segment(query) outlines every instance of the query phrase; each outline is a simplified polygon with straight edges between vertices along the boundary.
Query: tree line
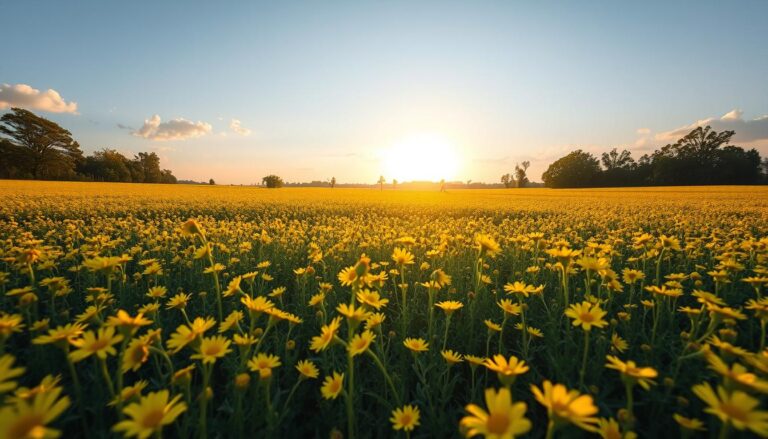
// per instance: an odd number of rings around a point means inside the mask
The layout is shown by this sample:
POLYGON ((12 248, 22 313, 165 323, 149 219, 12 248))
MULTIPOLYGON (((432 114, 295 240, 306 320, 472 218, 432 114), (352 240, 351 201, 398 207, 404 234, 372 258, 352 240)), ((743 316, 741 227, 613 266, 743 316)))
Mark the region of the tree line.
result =
POLYGON ((28 110, 13 108, 0 118, 0 178, 122 182, 151 183, 176 183, 177 179, 170 170, 161 169, 159 156, 153 152, 140 152, 130 159, 113 149, 105 148, 85 157, 77 141, 73 139, 71 133, 54 122, 36 115, 28 110))
POLYGON ((601 155, 600 159, 580 149, 572 152, 551 164, 542 176, 545 186, 555 188, 699 185, 751 185, 768 183, 768 159, 762 160, 757 150, 744 148, 730 144, 734 131, 717 132, 707 127, 698 127, 673 144, 668 144, 650 154, 645 154, 636 161, 628 150, 619 151, 615 148, 601 155))

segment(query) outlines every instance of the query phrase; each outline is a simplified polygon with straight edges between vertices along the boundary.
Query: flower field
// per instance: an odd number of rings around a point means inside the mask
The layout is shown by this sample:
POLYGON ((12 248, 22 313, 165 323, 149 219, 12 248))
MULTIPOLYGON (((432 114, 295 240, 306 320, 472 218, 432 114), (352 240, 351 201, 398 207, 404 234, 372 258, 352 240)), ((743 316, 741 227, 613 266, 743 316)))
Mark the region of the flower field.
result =
POLYGON ((768 317, 768 187, 711 187, 578 190, 457 190, 444 193, 321 188, 272 190, 241 187, 0 181, 0 438, 47 437, 473 437, 768 437, 768 353, 765 334, 768 317))

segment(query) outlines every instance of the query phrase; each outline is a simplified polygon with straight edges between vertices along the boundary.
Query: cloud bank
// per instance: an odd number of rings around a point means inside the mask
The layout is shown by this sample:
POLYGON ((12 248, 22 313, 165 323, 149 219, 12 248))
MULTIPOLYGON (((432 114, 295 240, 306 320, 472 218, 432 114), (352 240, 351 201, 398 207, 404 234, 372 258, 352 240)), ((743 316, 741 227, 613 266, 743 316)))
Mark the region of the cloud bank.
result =
POLYGON ((132 134, 135 136, 157 141, 167 141, 182 140, 199 137, 209 133, 212 129, 211 125, 201 121, 195 122, 180 118, 170 120, 166 122, 162 122, 160 116, 156 114, 149 119, 144 121, 143 126, 132 134))
POLYGON ((18 84, 12 85, 4 83, 0 85, 0 110, 12 107, 24 108, 30 110, 36 110, 57 113, 70 113, 77 114, 77 103, 73 102, 66 102, 57 91, 50 89, 43 92, 28 85, 24 84, 18 84))
POLYGON ((741 142, 746 143, 768 140, 768 115, 764 115, 751 120, 744 120, 742 110, 735 109, 718 118, 712 117, 696 121, 695 123, 666 132, 660 133, 656 135, 656 140, 669 142, 673 142, 684 136, 697 127, 710 126, 716 131, 732 130, 736 132, 732 140, 733 144, 741 142))
POLYGON ((251 134, 252 131, 250 129, 246 128, 241 125, 241 121, 237 119, 232 119, 229 126, 232 131, 238 134, 243 136, 247 136, 251 134))

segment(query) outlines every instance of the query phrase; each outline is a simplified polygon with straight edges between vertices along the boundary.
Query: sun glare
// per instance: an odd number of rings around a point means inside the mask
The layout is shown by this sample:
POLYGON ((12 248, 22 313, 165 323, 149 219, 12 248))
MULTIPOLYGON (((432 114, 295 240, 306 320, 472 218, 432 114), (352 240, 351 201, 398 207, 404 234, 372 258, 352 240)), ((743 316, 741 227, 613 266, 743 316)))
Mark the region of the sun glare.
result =
POLYGON ((401 182, 412 181, 438 181, 442 179, 448 181, 456 179, 459 170, 460 162, 458 151, 451 140, 441 135, 430 133, 423 133, 408 136, 394 143, 383 152, 381 165, 384 176, 387 180, 396 179, 401 182))

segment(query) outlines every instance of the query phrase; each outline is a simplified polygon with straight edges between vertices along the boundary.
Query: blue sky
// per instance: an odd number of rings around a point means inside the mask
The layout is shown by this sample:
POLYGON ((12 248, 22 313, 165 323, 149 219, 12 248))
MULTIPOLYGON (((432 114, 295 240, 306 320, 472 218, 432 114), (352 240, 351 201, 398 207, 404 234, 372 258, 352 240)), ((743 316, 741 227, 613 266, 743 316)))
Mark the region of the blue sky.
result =
MULTIPOLYGON (((87 152, 108 146, 124 152, 157 151, 178 177, 247 184, 273 172, 290 181, 336 178, 340 181, 375 182, 379 174, 399 175, 398 159, 414 178, 420 176, 403 148, 395 148, 422 133, 436 134, 442 141, 410 159, 453 153, 460 163, 445 176, 452 179, 495 181, 518 161, 531 160, 531 178, 537 181, 548 163, 576 147, 598 152, 614 147, 630 147, 637 156, 669 141, 679 129, 712 117, 721 128, 737 127, 737 142, 768 154, 768 119, 754 120, 768 113, 768 1, 585 2, 379 1, 319 2, 180 2, 27 1, 3 3, 0 36, 5 43, 0 66, 0 106, 15 104, 22 83, 41 92, 54 89, 65 103, 76 102, 76 112, 48 112, 45 103, 25 99, 24 104, 70 129, 87 152), (240 135, 231 128, 233 118, 240 121, 240 135), (159 125, 144 124, 158 114, 159 125), (164 123, 182 117, 175 128, 164 123)), ((447 167, 446 162, 437 157, 433 163, 417 163, 418 167, 447 167)), ((439 169, 423 176, 441 176, 439 169)))

